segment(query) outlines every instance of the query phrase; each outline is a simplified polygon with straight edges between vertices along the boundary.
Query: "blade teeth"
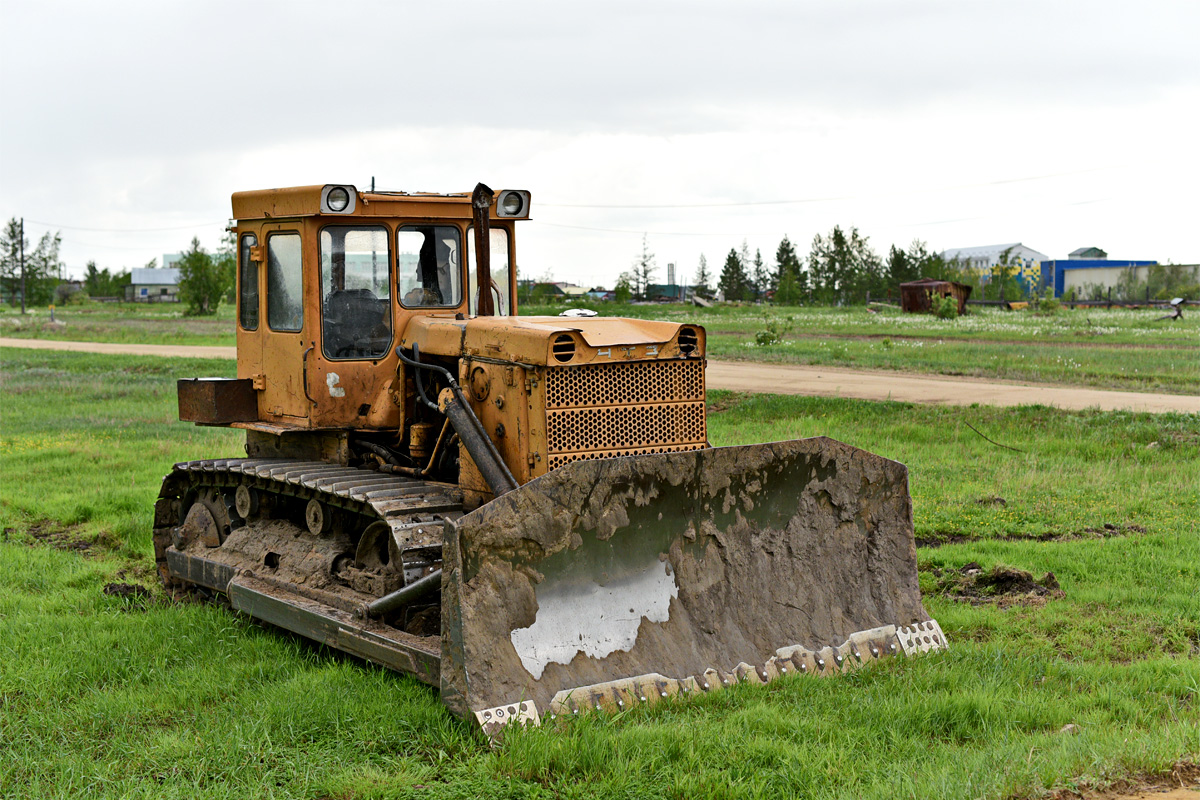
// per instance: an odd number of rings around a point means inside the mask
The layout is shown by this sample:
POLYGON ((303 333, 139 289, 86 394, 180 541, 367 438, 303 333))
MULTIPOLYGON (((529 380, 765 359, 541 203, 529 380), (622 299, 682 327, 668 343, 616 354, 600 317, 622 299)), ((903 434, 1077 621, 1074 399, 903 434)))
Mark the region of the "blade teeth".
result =
POLYGON ((937 620, 931 620, 916 623, 910 626, 904 626, 897 629, 895 637, 900 647, 906 655, 935 651, 949 648, 948 644, 937 620))
POLYGON ((760 673, 751 665, 742 661, 735 668, 734 673, 738 682, 757 683, 763 683, 760 673))
POLYGON ((482 710, 475 713, 476 720, 480 725, 485 735, 491 739, 497 738, 508 725, 516 723, 532 724, 534 726, 540 726, 540 718, 535 703, 531 701, 522 701, 515 703, 482 710))
MULTIPOLYGON (((781 648, 758 667, 742 661, 729 673, 711 667, 699 675, 676 680, 654 673, 557 692, 549 707, 549 716, 571 716, 593 710, 621 711, 673 697, 712 692, 738 683, 765 684, 780 678, 795 675, 828 676, 858 668, 868 662, 903 653, 909 655, 946 649, 948 645, 939 624, 934 619, 902 627, 888 625, 855 633, 839 646, 828 645, 814 651, 798 645, 781 648)), ((534 724, 538 724, 536 708, 530 702, 534 724)), ((479 711, 476 715, 485 726, 479 711)))

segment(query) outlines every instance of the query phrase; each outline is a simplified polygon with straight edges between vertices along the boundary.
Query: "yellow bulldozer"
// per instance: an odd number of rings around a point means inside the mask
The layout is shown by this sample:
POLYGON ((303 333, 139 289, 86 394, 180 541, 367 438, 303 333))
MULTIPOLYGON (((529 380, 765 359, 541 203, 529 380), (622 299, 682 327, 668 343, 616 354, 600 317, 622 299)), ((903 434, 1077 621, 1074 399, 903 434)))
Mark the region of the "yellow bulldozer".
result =
POLYGON ((452 712, 495 734, 510 722, 630 706, 782 676, 835 674, 880 657, 943 649, 945 637, 920 604, 907 470, 903 465, 824 437, 713 449, 708 440, 705 409, 706 334, 701 326, 616 318, 517 317, 516 222, 529 219, 531 194, 517 190, 443 194, 369 191, 335 184, 234 193, 232 201, 237 250, 237 379, 189 378, 177 384, 181 420, 245 430, 245 456, 179 463, 166 475, 154 513, 154 546, 158 569, 169 590, 218 593, 241 612, 431 683, 452 712))

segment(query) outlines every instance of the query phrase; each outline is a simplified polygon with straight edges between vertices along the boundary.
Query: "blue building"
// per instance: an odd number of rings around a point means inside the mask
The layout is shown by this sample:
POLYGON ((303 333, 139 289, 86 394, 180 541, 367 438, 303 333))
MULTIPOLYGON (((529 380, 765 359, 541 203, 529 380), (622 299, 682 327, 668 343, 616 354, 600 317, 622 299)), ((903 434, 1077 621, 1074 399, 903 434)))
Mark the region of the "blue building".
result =
POLYGON ((1104 289, 1116 286, 1124 270, 1144 268, 1158 264, 1156 260, 1109 259, 1106 252, 1096 246, 1074 250, 1066 260, 1042 260, 1041 265, 1041 288, 1053 287, 1053 296, 1059 297, 1075 289, 1077 294, 1093 287, 1104 289))

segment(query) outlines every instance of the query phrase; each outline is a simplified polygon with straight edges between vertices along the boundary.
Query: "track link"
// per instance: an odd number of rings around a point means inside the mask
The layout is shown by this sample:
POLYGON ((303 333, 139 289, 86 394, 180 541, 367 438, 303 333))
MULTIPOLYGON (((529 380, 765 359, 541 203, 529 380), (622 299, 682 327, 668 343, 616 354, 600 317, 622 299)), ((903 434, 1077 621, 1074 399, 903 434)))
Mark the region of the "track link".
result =
MULTIPOLYGON (((214 488, 230 501, 232 492, 240 485, 265 493, 307 501, 315 499, 326 505, 355 513, 370 521, 381 520, 387 524, 402 551, 440 549, 443 519, 453 520, 462 515, 462 495, 457 486, 324 462, 289 459, 260 459, 244 458, 203 460, 177 463, 164 479, 155 507, 154 536, 155 557, 160 573, 169 586, 171 580, 167 570, 166 553, 172 542, 172 529, 182 523, 186 513, 185 500, 206 488, 214 488)), ((229 515, 234 529, 241 522, 229 501, 229 515)))
POLYGON ((366 618, 365 603, 392 589, 371 577, 348 586, 330 570, 343 548, 380 534, 379 523, 385 524, 402 562, 387 580, 406 584, 440 566, 444 525, 462 515, 462 497, 458 486, 317 461, 243 458, 179 462, 164 479, 155 508, 153 540, 157 567, 167 589, 181 591, 200 586, 224 594, 234 608, 254 617, 416 677, 435 686, 439 684, 440 638, 434 605, 431 631, 404 629, 404 623, 366 618), (313 520, 298 520, 296 510, 315 500, 323 506, 318 518, 336 508, 342 524, 336 531, 314 530, 313 520), (249 522, 238 515, 236 498, 239 487, 255 491, 259 499, 270 496, 272 511, 265 517, 251 512, 249 522), (245 558, 259 544, 301 557, 285 577, 283 565, 276 572, 271 563, 245 558), (212 537, 183 541, 183 551, 176 548, 177 537, 192 525, 188 510, 199 506, 212 537), (301 545, 298 551, 289 549, 288 541, 301 545), (283 534, 271 525, 285 525, 283 534), (279 508, 289 513, 276 517, 279 508))

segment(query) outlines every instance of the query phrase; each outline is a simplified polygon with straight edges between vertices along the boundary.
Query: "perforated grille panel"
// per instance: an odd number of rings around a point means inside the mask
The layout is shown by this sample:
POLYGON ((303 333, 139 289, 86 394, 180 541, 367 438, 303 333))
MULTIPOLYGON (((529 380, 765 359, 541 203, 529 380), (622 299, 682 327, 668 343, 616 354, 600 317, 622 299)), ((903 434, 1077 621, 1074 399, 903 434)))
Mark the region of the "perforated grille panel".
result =
POLYGON ((703 441, 705 429, 704 406, 701 401, 683 404, 609 407, 547 411, 547 435, 552 444, 551 451, 571 451, 637 447, 654 445, 703 441))
POLYGON ((617 457, 631 455, 698 450, 706 448, 708 444, 700 443, 699 444, 679 445, 644 448, 636 448, 588 453, 577 453, 553 455, 548 459, 548 469, 552 470, 569 463, 582 460, 617 457))
POLYGON ((646 361, 550 368, 545 371, 546 408, 547 469, 552 469, 577 460, 627 455, 701 449, 707 446, 703 362, 697 361, 646 361))
POLYGON ((623 404, 641 404, 704 399, 703 362, 696 360, 684 361, 658 361, 589 365, 548 369, 546 379, 547 408, 580 407, 623 404))

